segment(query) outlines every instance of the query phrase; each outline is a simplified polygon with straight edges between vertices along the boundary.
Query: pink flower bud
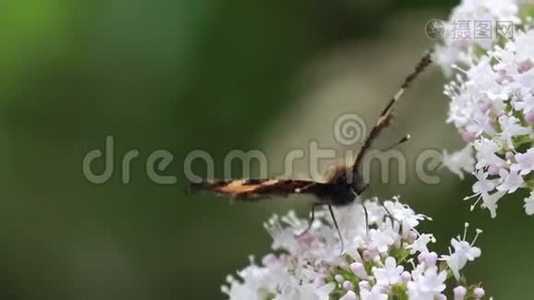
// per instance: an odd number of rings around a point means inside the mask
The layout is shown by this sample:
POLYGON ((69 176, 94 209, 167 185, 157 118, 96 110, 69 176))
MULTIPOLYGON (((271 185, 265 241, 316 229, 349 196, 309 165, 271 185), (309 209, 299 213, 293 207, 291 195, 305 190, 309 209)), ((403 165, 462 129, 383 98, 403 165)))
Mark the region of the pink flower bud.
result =
POLYGON ((438 256, 435 252, 423 252, 419 254, 418 257, 419 262, 427 264, 429 266, 433 266, 436 264, 438 256))
POLYGON ((354 274, 361 279, 364 279, 368 277, 368 276, 364 267, 362 263, 357 262, 350 264, 350 267, 349 267, 354 274))
POLYGON ((438 257, 437 253, 433 252, 429 252, 431 253, 428 253, 426 261, 427 264, 432 266, 436 264, 438 257))
POLYGON ((498 175, 500 170, 499 166, 498 166, 494 164, 493 164, 488 167, 488 174, 491 175, 498 175))
POLYGON ((532 112, 527 113, 525 117, 526 117, 527 122, 532 123, 530 124, 534 124, 534 111, 530 111, 532 112))
POLYGON ((370 289, 370 285, 368 281, 362 280, 364 281, 360 281, 359 284, 360 291, 362 289, 370 290, 368 289, 370 289))
POLYGON ((344 281, 342 285, 345 290, 352 290, 354 287, 353 283, 349 281, 344 281))
POLYGON ((461 286, 458 286, 453 289, 454 295, 454 300, 464 300, 464 298, 467 292, 467 290, 465 287, 461 286))
POLYGON ((483 288, 479 287, 475 288, 473 292, 474 296, 478 299, 484 296, 485 294, 485 292, 483 288))
POLYGON ((367 249, 363 251, 363 256, 364 260, 368 261, 373 259, 378 255, 378 251, 377 251, 373 249, 367 249))
POLYGON ((401 280, 406 283, 410 281, 411 279, 411 274, 407 271, 403 271, 401 274, 401 280))

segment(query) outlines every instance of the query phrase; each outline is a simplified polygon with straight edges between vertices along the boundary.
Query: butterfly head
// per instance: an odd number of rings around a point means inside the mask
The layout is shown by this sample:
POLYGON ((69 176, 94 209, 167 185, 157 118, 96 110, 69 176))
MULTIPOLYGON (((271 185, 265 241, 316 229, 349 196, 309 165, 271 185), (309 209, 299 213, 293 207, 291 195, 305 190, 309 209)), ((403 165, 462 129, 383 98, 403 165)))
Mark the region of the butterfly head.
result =
POLYGON ((339 201, 346 203, 352 202, 357 196, 364 192, 368 185, 364 181, 362 176, 357 172, 353 172, 352 168, 341 167, 336 169, 334 173, 330 178, 329 183, 335 186, 336 194, 335 198, 339 201))

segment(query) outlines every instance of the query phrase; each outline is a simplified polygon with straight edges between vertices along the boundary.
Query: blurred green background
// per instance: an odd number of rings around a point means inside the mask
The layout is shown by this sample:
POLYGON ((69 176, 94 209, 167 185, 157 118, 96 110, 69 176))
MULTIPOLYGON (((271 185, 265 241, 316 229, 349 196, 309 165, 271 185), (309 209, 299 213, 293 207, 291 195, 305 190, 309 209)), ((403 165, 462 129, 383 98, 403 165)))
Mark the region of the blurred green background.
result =
MULTIPOLYGON (((0 3, 0 187, 2 194, 0 237, 0 294, 7 299, 223 299, 219 287, 226 275, 246 265, 248 253, 260 256, 270 250, 270 238, 261 225, 274 212, 282 213, 292 206, 305 216, 307 205, 275 200, 257 205, 231 205, 228 201, 208 195, 185 195, 182 165, 187 152, 202 148, 214 156, 217 174, 221 175, 224 155, 231 149, 265 149, 276 162, 285 149, 330 136, 331 118, 351 110, 364 115, 370 123, 425 48, 433 43, 424 36, 424 25, 430 18, 445 18, 456 1, 345 1, 245 1, 117 0, 97 1, 47 0, 4 1, 0 3), (116 148, 115 173, 107 183, 98 186, 87 181, 82 174, 82 159, 90 149, 103 149, 106 135, 114 135, 116 148), (157 185, 147 178, 144 163, 148 155, 156 149, 168 149, 175 157, 166 174, 178 176, 178 185, 157 185), (132 165, 131 183, 122 185, 119 167, 122 155, 135 148, 141 155, 132 165)), ((424 185, 410 177, 406 185, 374 184, 368 194, 389 197, 398 193, 419 212, 435 217, 422 229, 434 232, 440 241, 436 246, 444 252, 449 238, 462 231, 464 220, 486 231, 477 243, 483 250, 483 256, 468 268, 469 280, 483 282, 488 293, 500 299, 524 299, 534 271, 534 240, 529 237, 534 224, 523 212, 521 199, 502 199, 497 219, 490 219, 487 211, 469 212, 469 203, 460 200, 470 193, 470 182, 461 182, 453 175, 443 170, 439 185, 424 185)), ((402 148, 410 158, 425 149, 457 149, 462 145, 454 129, 445 123, 447 102, 440 93, 444 78, 435 67, 410 90, 398 111, 396 123, 385 136, 386 141, 410 132, 414 140, 402 148)))

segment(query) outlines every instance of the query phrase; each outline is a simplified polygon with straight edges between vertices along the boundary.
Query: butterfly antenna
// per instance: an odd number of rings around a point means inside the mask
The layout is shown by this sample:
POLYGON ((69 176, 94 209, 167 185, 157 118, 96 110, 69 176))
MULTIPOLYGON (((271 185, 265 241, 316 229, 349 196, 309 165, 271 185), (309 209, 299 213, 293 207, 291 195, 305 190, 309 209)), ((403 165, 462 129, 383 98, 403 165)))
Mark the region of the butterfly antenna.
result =
POLYGON ((398 141, 386 148, 384 151, 388 151, 408 141, 412 138, 411 137, 409 134, 403 137, 398 141))
POLYGON ((374 140, 389 123, 393 115, 393 111, 396 104, 399 102, 408 86, 432 63, 432 50, 428 50, 415 67, 414 71, 407 76, 401 85, 400 89, 396 92, 382 112, 376 123, 367 137, 357 157, 356 158, 352 169, 353 173, 357 173, 363 160, 364 155, 369 149, 374 140))

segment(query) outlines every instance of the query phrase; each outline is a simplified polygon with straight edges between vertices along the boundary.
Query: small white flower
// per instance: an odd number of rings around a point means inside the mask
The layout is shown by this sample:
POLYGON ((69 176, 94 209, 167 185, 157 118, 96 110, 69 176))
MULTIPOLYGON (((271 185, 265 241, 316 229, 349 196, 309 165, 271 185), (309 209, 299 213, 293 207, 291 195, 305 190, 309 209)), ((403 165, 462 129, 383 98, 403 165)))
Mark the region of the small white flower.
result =
POLYGON ((473 240, 470 244, 465 240, 467 232, 468 224, 466 223, 462 240, 458 237, 457 239, 453 238, 451 240, 451 244, 454 250, 454 252, 449 255, 443 256, 443 260, 445 260, 452 271, 456 279, 459 279, 460 275, 459 274, 460 270, 463 269, 468 261, 473 261, 481 255, 481 251, 480 248, 473 246, 478 236, 482 231, 478 229, 473 240))
POLYGON ((477 258, 481 255, 481 251, 480 248, 476 247, 473 246, 466 241, 464 240, 457 240, 453 238, 452 240, 451 238, 451 244, 453 247, 455 251, 455 253, 459 254, 461 257, 465 257, 466 260, 472 261, 476 258, 477 258))
POLYGON ((531 192, 529 196, 530 197, 525 198, 525 202, 524 206, 526 214, 529 215, 533 215, 534 213, 534 192, 531 192))
POLYGON ((475 171, 474 167, 475 163, 473 148, 469 143, 462 150, 449 154, 445 149, 443 152, 443 157, 442 162, 443 166, 447 167, 451 172, 457 175, 462 181, 464 178, 464 172, 471 174, 475 171))
POLYGON ((388 213, 390 213, 392 217, 403 225, 407 225, 409 228, 413 228, 418 225, 420 220, 424 220, 426 216, 419 214, 415 214, 413 210, 409 207, 401 203, 394 197, 395 201, 384 201, 384 207, 388 213))
POLYGON ((455 278, 458 279, 460 278, 460 273, 461 269, 466 265, 467 260, 458 254, 454 253, 453 253, 449 255, 445 255, 442 257, 443 259, 451 270, 452 271, 455 278))
POLYGON ((509 193, 511 193, 515 192, 518 188, 522 186, 524 182, 523 177, 517 172, 512 171, 508 172, 507 170, 503 169, 499 170, 499 174, 502 180, 501 184, 497 186, 497 190, 501 191, 505 191, 509 193))
MULTIPOLYGON (((296 233, 293 227, 284 227, 281 223, 280 219, 278 215, 273 215, 268 222, 264 223, 264 227, 273 239, 272 248, 273 250, 280 249, 286 249, 292 253, 296 253, 300 251, 300 246, 298 241, 294 237, 296 233)), ((290 212, 287 217, 294 217, 294 212, 290 212)))
POLYGON ((414 280, 408 283, 408 288, 409 296, 411 300, 433 300, 437 296, 444 290, 446 286, 444 283, 446 279, 447 275, 446 271, 442 271, 438 273, 438 268, 434 266, 425 270, 423 274, 417 274, 414 276, 414 280))
POLYGON ((377 282, 377 284, 385 286, 396 284, 398 281, 399 283, 401 279, 400 275, 404 270, 404 266, 397 266, 395 258, 391 257, 387 257, 384 264, 383 268, 379 268, 375 267, 372 270, 377 282))
POLYGON ((490 194, 483 194, 482 197, 483 204, 482 205, 483 207, 488 209, 492 218, 495 218, 496 216, 497 202, 507 193, 503 191, 497 191, 497 192, 490 194))
POLYGON ((387 300, 388 298, 388 294, 383 292, 379 286, 374 286, 370 291, 363 288, 360 292, 360 296, 361 300, 387 300))
POLYGON ((431 234, 421 234, 413 243, 406 248, 410 250, 410 254, 414 254, 417 252, 424 253, 422 252, 427 252, 429 251, 427 245, 430 242, 434 242, 435 240, 434 236, 431 234))
POLYGON ((497 180, 493 179, 487 179, 489 175, 488 173, 482 170, 479 170, 474 174, 477 180, 473 185, 472 189, 476 196, 477 195, 481 195, 488 194, 496 188, 497 184, 497 180))
POLYGON ((255 265, 251 265, 238 273, 240 277, 246 279, 243 283, 240 282, 231 276, 230 275, 227 279, 229 286, 224 286, 220 289, 232 299, 240 300, 255 299, 259 300, 263 298, 267 295, 269 290, 271 290, 274 286, 272 279, 272 275, 273 275, 269 269, 260 267, 255 265))
POLYGON ((387 252, 389 247, 394 244, 399 234, 391 228, 387 228, 383 230, 371 229, 369 232, 370 242, 369 244, 371 249, 377 249, 379 252, 383 253, 387 252))
POLYGON ((528 128, 521 126, 517 117, 504 115, 500 117, 499 116, 498 120, 502 129, 500 135, 503 140, 506 141, 508 148, 513 149, 514 147, 512 140, 515 137, 529 134, 531 130, 528 128))
POLYGON ((533 169, 534 171, 534 148, 529 148, 526 153, 516 153, 515 155, 515 159, 517 163, 511 165, 511 170, 514 171, 519 171, 520 176, 521 175, 525 175, 529 174, 533 169))
POLYGON ((492 165, 503 166, 506 162, 496 154, 501 151, 502 147, 496 141, 483 138, 480 140, 475 141, 474 145, 476 152, 477 164, 476 162, 475 168, 479 170, 485 167, 492 165))

